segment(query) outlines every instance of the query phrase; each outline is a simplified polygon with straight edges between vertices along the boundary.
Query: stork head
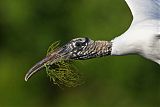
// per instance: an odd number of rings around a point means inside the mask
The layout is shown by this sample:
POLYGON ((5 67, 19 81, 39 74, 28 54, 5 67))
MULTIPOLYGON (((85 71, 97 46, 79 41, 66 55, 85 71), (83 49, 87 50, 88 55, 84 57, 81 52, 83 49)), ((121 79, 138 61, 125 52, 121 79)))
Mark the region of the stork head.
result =
POLYGON ((86 50, 90 50, 89 49, 94 43, 94 41, 86 37, 87 38, 77 38, 73 39, 61 48, 62 51, 59 53, 64 54, 65 54, 65 58, 68 59, 73 59, 71 60, 78 59, 86 59, 88 57, 89 59, 90 55, 89 57, 89 52, 86 50))
POLYGON ((105 56, 106 55, 110 55, 111 53, 111 51, 112 43, 107 41, 94 41, 86 37, 87 38, 79 38, 73 39, 69 42, 61 47, 57 49, 56 49, 48 55, 42 60, 33 66, 28 72, 25 77, 26 82, 34 73, 35 73, 45 66, 45 64, 49 65, 53 65, 51 64, 58 62, 62 60, 80 60, 89 59, 97 57, 105 56))
POLYGON ((72 40, 62 48, 65 48, 67 53, 68 53, 68 59, 77 60, 91 59, 91 58, 104 56, 105 55, 110 55, 111 53, 111 42, 105 41, 95 41, 90 39, 86 37, 87 38, 77 38, 72 40))

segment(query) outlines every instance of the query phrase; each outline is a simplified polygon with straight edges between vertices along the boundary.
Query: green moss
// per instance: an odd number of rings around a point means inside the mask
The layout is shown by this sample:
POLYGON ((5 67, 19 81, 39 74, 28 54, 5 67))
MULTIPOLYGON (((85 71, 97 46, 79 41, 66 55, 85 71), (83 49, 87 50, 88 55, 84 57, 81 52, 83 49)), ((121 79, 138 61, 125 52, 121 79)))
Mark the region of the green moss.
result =
MULTIPOLYGON (((47 74, 53 82, 55 84, 56 84, 61 87, 75 87, 80 85, 84 83, 82 74, 81 74, 78 72, 77 71, 74 65, 73 66, 73 62, 69 60, 62 60, 60 61, 55 63, 51 65, 47 65, 46 63, 45 67, 47 72, 47 74)), ((48 55, 54 51, 56 48, 57 50, 57 48, 59 44, 59 42, 56 42, 52 44, 49 48, 47 52, 47 56, 48 55)))
POLYGON ((61 42, 57 41, 53 43, 52 43, 49 47, 47 51, 47 55, 51 54, 55 49, 57 49, 60 43, 61 42))

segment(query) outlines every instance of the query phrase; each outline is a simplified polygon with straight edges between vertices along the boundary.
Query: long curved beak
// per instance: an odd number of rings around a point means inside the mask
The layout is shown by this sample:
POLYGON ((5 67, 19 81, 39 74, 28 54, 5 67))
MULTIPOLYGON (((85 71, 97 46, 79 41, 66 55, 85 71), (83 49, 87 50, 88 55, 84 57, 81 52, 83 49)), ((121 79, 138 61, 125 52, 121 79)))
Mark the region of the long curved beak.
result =
POLYGON ((27 81, 33 74, 37 72, 44 67, 45 61, 43 60, 37 63, 26 73, 25 77, 25 81, 27 81))
POLYGON ((37 63, 26 73, 25 77, 25 81, 29 81, 28 80, 31 76, 39 71, 46 66, 45 65, 45 64, 49 64, 52 65, 54 63, 60 61, 63 57, 64 60, 67 59, 67 54, 66 56, 67 52, 65 47, 62 47, 56 50, 50 54, 48 55, 43 59, 37 63))
POLYGON ((47 56, 42 60, 37 63, 26 73, 25 77, 25 81, 29 81, 28 80, 31 76, 39 71, 43 68, 44 68, 45 64, 49 63, 53 63, 59 60, 60 57, 58 57, 59 55, 55 53, 52 54, 47 56))

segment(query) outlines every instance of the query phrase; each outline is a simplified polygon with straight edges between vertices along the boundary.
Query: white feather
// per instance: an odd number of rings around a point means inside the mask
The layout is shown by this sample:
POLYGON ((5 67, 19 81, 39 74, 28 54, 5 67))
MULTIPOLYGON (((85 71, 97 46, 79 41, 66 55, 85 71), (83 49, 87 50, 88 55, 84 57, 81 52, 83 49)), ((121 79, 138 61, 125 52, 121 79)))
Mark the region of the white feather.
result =
POLYGON ((137 53, 145 57, 146 58, 156 62, 160 64, 160 0, 125 0, 127 3, 131 11, 133 16, 133 20, 131 25, 127 31, 125 33, 118 37, 113 40, 112 39, 113 44, 112 51, 112 55, 123 55, 131 53, 137 53))
POLYGON ((160 0, 125 0, 127 3, 129 7, 130 8, 133 15, 134 20, 133 21, 137 22, 149 19, 159 19, 160 17, 160 0))

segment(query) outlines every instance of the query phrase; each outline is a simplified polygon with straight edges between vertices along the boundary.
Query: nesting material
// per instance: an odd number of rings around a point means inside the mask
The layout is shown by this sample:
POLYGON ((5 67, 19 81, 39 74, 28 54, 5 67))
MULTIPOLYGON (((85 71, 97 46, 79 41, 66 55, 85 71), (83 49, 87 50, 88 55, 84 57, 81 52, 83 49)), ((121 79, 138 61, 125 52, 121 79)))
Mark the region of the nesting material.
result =
MULTIPOLYGON (((53 82, 55 84, 56 84, 61 87, 76 87, 84 83, 84 80, 82 74, 81 74, 78 72, 77 71, 74 65, 73 66, 73 62, 69 60, 65 60, 61 59, 62 60, 51 65, 49 65, 45 64, 45 66, 47 74, 53 82)), ((51 54, 54 50, 58 48, 59 44, 59 42, 56 42, 52 44, 49 48, 47 52, 47 55, 51 54)))

